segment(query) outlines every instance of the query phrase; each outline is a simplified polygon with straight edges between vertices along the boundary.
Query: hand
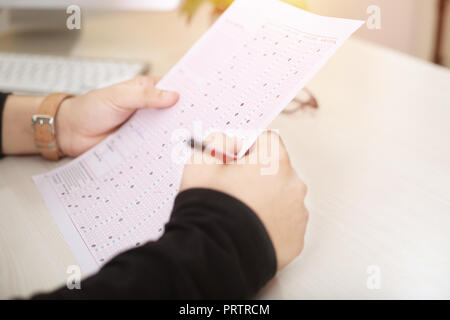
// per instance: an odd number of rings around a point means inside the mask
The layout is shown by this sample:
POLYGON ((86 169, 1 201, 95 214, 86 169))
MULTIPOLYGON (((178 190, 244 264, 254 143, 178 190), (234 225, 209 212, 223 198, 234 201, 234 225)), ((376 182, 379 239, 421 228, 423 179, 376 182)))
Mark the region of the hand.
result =
POLYGON ((139 76, 137 78, 101 89, 95 90, 87 93, 83 95, 67 99, 62 103, 56 117, 56 130, 58 146, 65 155, 75 157, 86 151, 98 143, 114 131, 135 113, 136 109, 151 108, 164 108, 172 106, 178 101, 178 94, 174 92, 160 90, 155 87, 157 80, 147 76, 139 76))
POLYGON ((303 249, 305 232, 308 218, 308 212, 304 204, 304 199, 306 195, 306 187, 296 174, 291 166, 288 154, 279 136, 274 133, 266 133, 260 136, 255 146, 245 157, 237 163, 218 164, 211 156, 212 153, 217 157, 225 153, 229 155, 239 149, 235 146, 236 140, 219 136, 210 138, 207 144, 211 150, 211 144, 216 152, 199 154, 200 151, 193 155, 190 164, 186 165, 183 176, 180 191, 192 188, 205 188, 212 189, 226 193, 240 200, 249 206, 258 216, 265 226, 275 248, 278 268, 280 270, 293 260, 303 249), (278 172, 268 175, 261 175, 262 164, 258 161, 257 165, 245 160, 255 155, 261 149, 276 156, 278 151, 279 157, 274 158, 279 162, 278 172), (203 159, 200 164, 195 164, 194 159, 203 159), (225 143, 217 143, 213 141, 225 141, 225 143), (241 165, 239 162, 247 162, 241 165), (277 151, 276 145, 280 146, 277 151))

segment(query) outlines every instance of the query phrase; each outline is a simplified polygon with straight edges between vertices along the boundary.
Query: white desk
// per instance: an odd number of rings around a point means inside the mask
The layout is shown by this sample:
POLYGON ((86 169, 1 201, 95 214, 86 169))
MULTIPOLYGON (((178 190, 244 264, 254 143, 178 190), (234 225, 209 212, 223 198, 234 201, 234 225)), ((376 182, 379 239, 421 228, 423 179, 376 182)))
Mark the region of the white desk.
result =
MULTIPOLYGON (((279 129, 286 143, 296 169, 309 186, 307 204, 311 214, 305 249, 301 256, 276 277, 260 294, 261 298, 315 299, 320 298, 450 298, 450 71, 356 40, 350 40, 308 86, 318 98, 320 106, 318 111, 279 116, 272 126, 279 129), (381 288, 373 291, 367 288, 367 267, 377 265, 381 273, 381 288)), ((76 262, 31 179, 32 175, 46 171, 56 166, 37 157, 10 157, 0 161, 0 298, 22 295, 27 296, 37 290, 51 289, 66 282, 66 267, 76 262)), ((177 17, 177 13, 151 14, 141 13, 88 17, 80 41, 71 52, 76 55, 139 58, 154 62, 154 74, 163 74, 176 62, 208 25, 208 20, 202 11, 188 29, 177 17)), ((49 43, 30 41, 20 45, 10 38, 0 39, 0 49, 40 52, 48 52, 49 43)))

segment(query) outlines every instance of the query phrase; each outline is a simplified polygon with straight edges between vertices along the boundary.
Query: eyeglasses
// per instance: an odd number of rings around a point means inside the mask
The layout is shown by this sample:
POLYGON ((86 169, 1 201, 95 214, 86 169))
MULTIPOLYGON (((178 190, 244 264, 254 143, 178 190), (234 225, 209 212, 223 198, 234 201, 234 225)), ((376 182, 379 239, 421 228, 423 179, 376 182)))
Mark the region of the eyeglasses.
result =
POLYGON ((319 105, 316 98, 314 96, 311 91, 306 88, 304 88, 291 102, 282 112, 282 113, 287 114, 291 114, 295 113, 300 110, 302 110, 308 107, 315 108, 313 109, 318 109, 319 105))

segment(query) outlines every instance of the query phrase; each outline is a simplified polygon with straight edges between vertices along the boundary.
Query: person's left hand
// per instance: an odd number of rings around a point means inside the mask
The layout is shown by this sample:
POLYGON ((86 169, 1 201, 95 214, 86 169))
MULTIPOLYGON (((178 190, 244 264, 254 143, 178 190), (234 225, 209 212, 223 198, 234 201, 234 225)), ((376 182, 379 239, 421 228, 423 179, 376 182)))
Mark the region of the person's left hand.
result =
POLYGON ((60 149, 65 155, 75 157, 86 151, 98 143, 115 130, 135 113, 137 109, 148 108, 166 108, 172 106, 177 102, 179 97, 176 92, 160 90, 155 87, 158 80, 148 76, 140 76, 131 80, 104 88, 92 91, 80 96, 73 97, 65 100, 61 105, 56 116, 56 132, 57 142, 60 149))

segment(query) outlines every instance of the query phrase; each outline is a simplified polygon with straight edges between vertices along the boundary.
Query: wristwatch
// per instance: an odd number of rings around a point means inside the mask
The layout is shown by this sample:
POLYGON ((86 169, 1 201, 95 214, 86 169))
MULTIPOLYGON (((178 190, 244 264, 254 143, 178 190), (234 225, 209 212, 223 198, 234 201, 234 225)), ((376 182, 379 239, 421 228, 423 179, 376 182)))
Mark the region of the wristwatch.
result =
POLYGON ((49 160, 57 161, 63 154, 58 147, 56 139, 55 126, 55 117, 61 103, 66 99, 72 97, 72 95, 65 93, 53 93, 46 97, 41 104, 38 110, 38 113, 32 116, 32 126, 35 144, 42 156, 49 160))

